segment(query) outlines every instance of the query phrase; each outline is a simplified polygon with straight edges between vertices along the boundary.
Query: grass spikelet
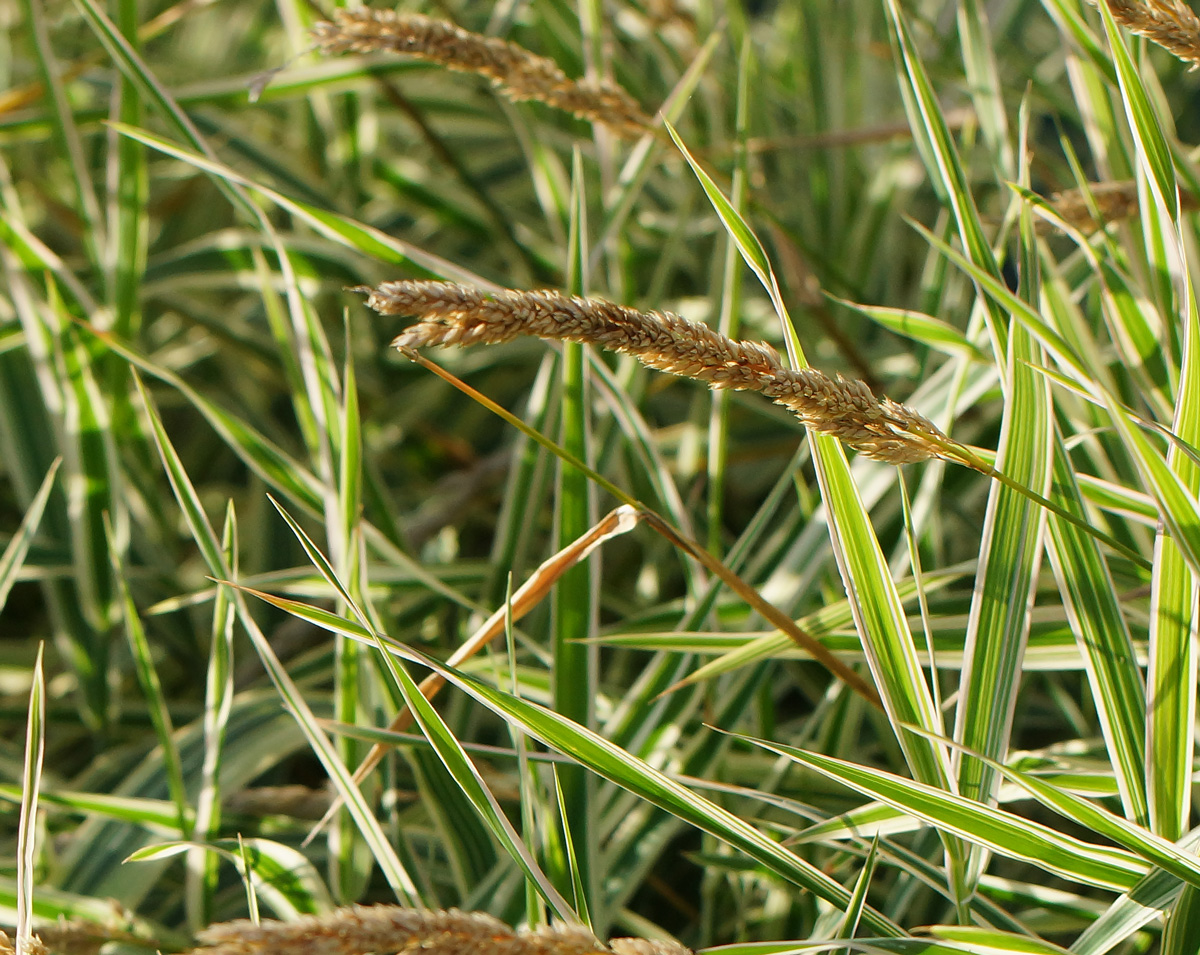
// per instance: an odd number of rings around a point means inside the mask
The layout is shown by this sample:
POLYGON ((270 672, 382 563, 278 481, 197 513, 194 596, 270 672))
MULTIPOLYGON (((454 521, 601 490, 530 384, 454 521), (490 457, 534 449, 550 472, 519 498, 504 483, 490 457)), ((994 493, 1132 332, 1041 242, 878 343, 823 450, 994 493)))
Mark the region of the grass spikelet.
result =
POLYGON ((291 922, 268 921, 257 925, 247 919, 211 925, 197 935, 206 946, 194 950, 194 955, 362 955, 370 951, 384 955, 463 955, 575 955, 690 955, 690 951, 679 945, 643 939, 617 939, 607 946, 582 927, 560 925, 529 931, 515 931, 490 915, 456 910, 435 911, 382 905, 345 907, 324 915, 307 917, 291 922))
POLYGON ((1164 48, 1189 65, 1192 71, 1200 67, 1200 18, 1183 0, 1106 0, 1108 7, 1116 21, 1134 33, 1145 37, 1164 48))
MULTIPOLYGON (((1138 212, 1137 182, 1130 180, 1089 184, 1087 190, 1076 188, 1053 194, 1049 202, 1053 209, 1068 225, 1088 233, 1100 230, 1108 223, 1135 216, 1138 212)), ((1050 226, 1042 220, 1039 225, 1050 226)))
POLYGON ((621 134, 639 136, 651 128, 651 121, 626 91, 610 83, 569 79, 553 61, 506 41, 473 33, 451 23, 418 14, 362 7, 336 10, 332 21, 317 22, 312 31, 320 50, 326 54, 389 51, 440 64, 454 71, 474 73, 488 78, 511 101, 535 100, 606 126, 621 134))
MULTIPOLYGON (((1056 193, 1050 198, 1050 206, 1067 224, 1085 233, 1090 233, 1102 229, 1109 223, 1137 216, 1139 209, 1137 183, 1131 179, 1118 181, 1089 183, 1086 189, 1076 188, 1056 193)), ((1200 207, 1196 197, 1188 191, 1180 191, 1181 207, 1186 211, 1193 211, 1200 207)), ((1052 224, 1044 220, 1038 220, 1038 230, 1044 234, 1052 229, 1052 224)))
POLYGON ((381 314, 419 316, 421 320, 401 333, 392 344, 400 350, 434 345, 499 343, 523 336, 588 343, 636 357, 650 368, 706 382, 712 389, 757 390, 789 410, 810 429, 835 436, 867 456, 893 464, 912 463, 942 455, 939 446, 951 443, 933 423, 909 407, 874 395, 865 383, 824 374, 812 369, 792 370, 785 367, 777 352, 767 344, 735 340, 669 312, 644 312, 600 300, 567 295, 553 290, 484 292, 475 288, 444 282, 403 281, 353 289, 368 295, 368 305, 381 314))

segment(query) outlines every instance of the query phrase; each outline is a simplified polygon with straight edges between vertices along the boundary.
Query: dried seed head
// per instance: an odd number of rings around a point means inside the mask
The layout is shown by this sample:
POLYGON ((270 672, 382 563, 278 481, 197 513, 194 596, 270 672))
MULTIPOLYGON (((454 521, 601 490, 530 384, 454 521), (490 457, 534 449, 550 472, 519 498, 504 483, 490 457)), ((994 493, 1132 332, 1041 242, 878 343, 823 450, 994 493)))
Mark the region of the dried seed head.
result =
MULTIPOLYGON (((1137 182, 1132 180, 1116 181, 1089 183, 1086 189, 1076 188, 1053 194, 1050 200, 1051 207, 1067 224, 1085 233, 1094 232, 1105 227, 1108 223, 1136 216, 1140 210, 1137 182)), ((1198 208, 1197 197, 1183 190, 1180 194, 1181 209, 1192 212, 1198 208)), ((1052 224, 1044 219, 1038 219, 1037 225, 1040 232, 1045 233, 1052 229, 1052 224)))
MULTIPOLYGON (((48 955, 48 949, 38 935, 32 935, 26 939, 22 949, 23 955, 48 955)), ((16 955, 16 946, 6 933, 0 930, 0 955, 16 955)))
POLYGON ((834 378, 812 369, 795 371, 785 368, 777 352, 765 343, 736 341, 706 326, 667 312, 645 312, 595 299, 577 297, 550 290, 527 292, 504 290, 494 293, 452 283, 402 281, 354 289, 368 295, 368 305, 382 314, 420 316, 421 321, 402 332, 392 343, 402 349, 448 344, 502 343, 523 335, 587 343, 634 356, 652 368, 706 382, 710 387, 759 391, 794 413, 808 428, 837 437, 864 454, 889 463, 904 464, 939 456, 949 441, 933 423, 905 405, 876 397, 862 381, 834 378))
POLYGON ((691 951, 676 944, 639 939, 618 939, 611 949, 582 927, 562 925, 517 932, 490 915, 453 910, 434 911, 382 905, 345 907, 322 916, 310 916, 291 922, 267 922, 256 925, 248 919, 211 925, 198 934, 205 947, 194 949, 192 955, 387 955, 595 955, 691 955, 691 951))
POLYGON ((1182 0, 1107 0, 1107 5, 1115 20, 1136 34, 1144 36, 1166 49, 1180 59, 1189 64, 1192 71, 1200 66, 1200 17, 1182 0))
POLYGON ((389 51, 440 64, 448 69, 486 76, 507 97, 515 101, 534 100, 602 124, 619 133, 639 136, 652 128, 651 122, 625 90, 609 83, 569 79, 553 61, 506 41, 473 33, 448 22, 413 13, 359 7, 335 10, 333 21, 317 22, 312 31, 319 48, 326 54, 389 51))
POLYGON ((421 950, 429 955, 454 955, 470 948, 484 955, 512 955, 504 943, 514 937, 511 929, 491 916, 454 910, 429 911, 391 906, 350 906, 325 915, 305 917, 291 922, 268 921, 257 925, 247 919, 211 925, 197 935, 206 947, 195 950, 196 955, 337 955, 361 955, 368 952, 384 954, 421 950))
MULTIPOLYGON (((1093 232, 1103 228, 1107 223, 1136 215, 1138 211, 1137 182, 1130 180, 1125 181, 1089 184, 1087 194, 1081 187, 1053 194, 1050 203, 1055 212, 1068 224, 1084 232, 1093 232), (1087 200, 1089 192, 1092 201, 1087 200)), ((1050 225, 1044 220, 1039 220, 1039 224, 1050 225)))

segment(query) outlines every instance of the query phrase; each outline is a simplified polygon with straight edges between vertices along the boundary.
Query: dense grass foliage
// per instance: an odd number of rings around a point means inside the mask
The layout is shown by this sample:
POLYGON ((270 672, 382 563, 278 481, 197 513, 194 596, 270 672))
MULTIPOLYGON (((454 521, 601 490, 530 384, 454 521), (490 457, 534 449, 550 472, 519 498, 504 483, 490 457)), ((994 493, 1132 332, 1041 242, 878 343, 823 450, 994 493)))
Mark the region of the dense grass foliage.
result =
POLYGON ((582 921, 601 938, 629 934, 752 953, 839 950, 903 952, 1197 952, 1200 885, 1192 812, 1200 529, 1200 339, 1195 76, 1200 24, 1178 1, 929 0, 531 0, 427 5, 405 56, 310 35, 320 16, 300 2, 20 2, 7 12, 0 92, 0 925, 39 929, 50 944, 187 949, 202 925, 249 914, 286 919, 361 900, 485 912, 511 925, 582 921), (545 288, 707 323, 729 338, 774 345, 787 367, 855 378, 933 421, 960 452, 902 466, 869 459, 751 391, 715 391, 597 347, 531 339, 402 355, 387 346, 411 318, 375 315, 344 288, 410 278, 497 291, 545 288), (353 772, 378 744, 373 771, 353 772))

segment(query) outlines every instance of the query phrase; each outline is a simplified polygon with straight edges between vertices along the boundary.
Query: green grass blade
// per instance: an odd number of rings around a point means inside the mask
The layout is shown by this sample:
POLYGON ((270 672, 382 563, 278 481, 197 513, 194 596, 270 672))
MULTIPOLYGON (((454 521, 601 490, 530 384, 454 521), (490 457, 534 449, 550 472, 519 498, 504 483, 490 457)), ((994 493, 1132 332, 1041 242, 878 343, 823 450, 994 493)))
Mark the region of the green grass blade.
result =
POLYGON ((1168 916, 1162 944, 1163 955, 1187 955, 1194 949, 1195 941, 1200 935, 1200 890, 1189 884, 1183 890, 1168 916))
POLYGON ((1100 5, 1099 10, 1104 23, 1128 120, 1136 142, 1139 161, 1143 163, 1158 206, 1167 212, 1172 222, 1177 221, 1180 215, 1179 198, 1173 159, 1150 99, 1111 13, 1107 7, 1100 5))
MULTIPOLYGON (((112 271, 109 283, 113 316, 113 330, 122 337, 134 339, 141 327, 141 292, 145 279, 150 226, 148 166, 144 147, 125 137, 112 134, 109 139, 110 182, 115 184, 115 208, 108 218, 114 252, 105 266, 112 271)), ((121 76, 119 121, 135 127, 143 121, 143 108, 140 93, 135 83, 121 76)), ((122 0, 117 8, 117 24, 134 50, 138 49, 139 5, 131 0, 122 0)), ((124 369, 114 368, 108 377, 108 393, 121 399, 118 415, 128 416, 129 427, 136 430, 131 405, 127 399, 128 379, 124 369)))
MULTIPOLYGON (((1037 584, 1046 523, 1046 511, 1008 485, 993 482, 986 512, 965 648, 966 660, 960 681, 954 735, 967 749, 959 765, 959 793, 986 803, 992 800, 1000 780, 985 764, 974 760, 969 753, 978 752, 1002 760, 1009 748, 1037 584)), ((1054 428, 1048 382, 1031 367, 1042 362, 1042 352, 1028 330, 1019 325, 1005 331, 1008 352, 1002 356, 1005 401, 995 468, 1044 497, 1049 491, 1054 455, 1054 428)), ((1030 211, 1022 206, 1019 237, 1020 297, 1033 304, 1039 296, 1040 278, 1030 211)), ((1020 153, 1025 156, 1027 115, 1023 107, 1020 153)), ((972 863, 982 869, 983 860, 978 853, 972 863)), ((1029 174, 1023 163, 1022 179, 1029 174)), ((973 884, 976 872, 967 873, 973 884)))
POLYGON ((560 919, 576 922, 578 916, 541 870, 506 816, 477 769, 450 729, 419 689, 404 667, 396 664, 381 641, 382 656, 423 732, 451 776, 471 801, 493 835, 560 919))
MULTIPOLYGON (((1194 642, 1196 565, 1188 563, 1177 538, 1160 536, 1155 549, 1155 572, 1152 582, 1151 657, 1148 671, 1147 740, 1146 762, 1151 826, 1163 837, 1174 840, 1182 836, 1190 819, 1194 745, 1188 728, 1196 718, 1197 649, 1194 642)), ((1191 280, 1185 283, 1186 306, 1183 363, 1172 431, 1182 441, 1194 444, 1200 437, 1200 321, 1191 280)), ((1200 491, 1200 466, 1175 444, 1168 451, 1167 464, 1193 500, 1200 491)))
POLYGON ((180 835, 187 834, 190 803, 168 705, 154 662, 151 647, 129 588, 127 577, 119 556, 121 552, 110 525, 106 520, 105 527, 109 541, 113 575, 117 589, 116 594, 137 675, 160 745, 171 798, 176 807, 180 835))
MULTIPOLYGON (((1077 955, 1101 955, 1137 933, 1144 926, 1160 918, 1180 894, 1182 884, 1174 876, 1161 870, 1154 870, 1126 893, 1116 899, 1072 944, 1071 951, 1077 955)), ((1180 848, 1194 852, 1200 837, 1194 833, 1180 844, 1180 848)))
POLYGON ((307 469, 284 452, 240 418, 218 406, 169 369, 151 360, 130 345, 113 336, 93 328, 91 332, 107 347, 130 363, 133 367, 174 387, 200 412, 227 445, 257 474, 268 484, 311 513, 321 513, 323 509, 324 489, 320 481, 307 469))
MULTIPOLYGON (((226 588, 217 588, 214 598, 208 662, 205 675, 203 734, 203 753, 192 834, 194 839, 211 840, 218 834, 221 820, 221 768, 234 693, 233 672, 233 637, 236 612, 226 588)), ((217 859, 198 849, 189 859, 184 895, 189 925, 198 928, 211 922, 214 898, 218 885, 217 859)), ((226 509, 220 548, 226 564, 234 576, 238 576, 238 526, 234 509, 231 504, 226 509)))
POLYGON ((67 160, 74 201, 70 207, 81 219, 79 232, 93 269, 102 270, 108 258, 100 205, 89 169, 82 138, 63 81, 63 70, 54 53, 47 20, 48 10, 35 0, 25 0, 22 4, 26 20, 32 28, 42 83, 48 94, 52 118, 49 126, 58 145, 59 156, 67 160))
MULTIPOLYGON (((597 612, 593 597, 594 561, 572 566, 556 583, 553 596, 552 677, 554 707, 564 716, 584 726, 594 726, 598 649, 586 642, 595 632, 597 612)), ((596 888, 591 872, 598 848, 592 803, 594 796, 593 783, 582 767, 564 767, 559 779, 565 806, 564 829, 578 841, 567 850, 579 867, 576 874, 584 887, 583 908, 593 910, 596 888)), ((586 345, 564 342, 560 367, 562 382, 561 445, 577 459, 590 463, 593 453, 589 436, 589 392, 586 345)), ((593 485, 583 471, 559 461, 556 498, 557 549, 564 548, 588 531, 596 519, 593 485)), ((567 251, 567 292, 585 295, 588 225, 582 154, 577 147, 573 153, 571 207, 567 251)), ((560 891, 567 891, 573 878, 570 872, 556 873, 560 891)))
MULTIPOLYGON (((1127 816, 1138 823, 1147 821, 1146 780, 1144 761, 1146 705, 1145 690, 1128 624, 1121 607, 1116 585, 1094 539, 1075 526, 1051 516, 1049 558, 1081 652, 1127 816)), ((1055 448, 1053 481, 1056 501, 1081 517, 1085 516, 1077 480, 1060 437, 1055 448)))
POLYGON ((958 6, 958 25, 966 78, 982 133, 996 172, 1009 180, 1016 176, 1016 167, 1005 110, 1003 89, 996 60, 995 39, 991 32, 985 7, 979 0, 966 0, 958 6))
MULTIPOLYGON (((150 831, 168 837, 178 833, 178 806, 171 800, 108 795, 43 786, 39 791, 39 804, 79 815, 90 814, 141 825, 150 831)), ((24 793, 21 787, 12 785, 0 787, 0 799, 19 805, 24 793)))
MULTIPOLYGON (((708 425, 707 471, 709 484, 707 513, 708 533, 708 548, 713 554, 721 552, 728 459, 730 392, 716 390, 712 393, 708 425)), ((751 79, 751 45, 746 37, 739 55, 734 164, 730 195, 730 207, 740 214, 744 208, 748 189, 747 182, 749 103, 751 79)), ((727 235, 720 283, 721 299, 717 328, 722 333, 736 340, 740 335, 743 280, 742 257, 732 236, 727 235)))
POLYGON ((493 290, 499 288, 496 284, 444 258, 428 253, 416 246, 391 237, 381 230, 366 226, 347 217, 312 204, 290 198, 284 194, 247 178, 232 168, 201 152, 191 151, 147 131, 114 123, 113 128, 119 133, 190 164, 210 174, 218 180, 254 190, 285 210, 306 222, 322 235, 362 254, 396 265, 411 263, 429 275, 493 290))
POLYGON ((30 548, 54 486, 54 482, 62 462, 62 458, 57 458, 51 466, 26 511, 19 526, 0 556, 0 612, 4 608, 8 595, 25 560, 30 548))
POLYGON ((33 902, 36 883, 36 862, 38 826, 38 801, 45 758, 45 684, 43 668, 43 652, 40 646, 33 668, 29 700, 26 712, 26 727, 16 866, 16 941, 19 949, 25 951, 33 950, 33 902))
MULTIPOLYGON (((528 734, 534 736, 610 781, 706 832, 710 832, 765 865, 781 877, 803 887, 844 910, 850 899, 850 893, 811 865, 722 808, 671 779, 599 735, 568 720, 553 711, 492 687, 398 643, 383 643, 385 651, 435 670, 448 680, 528 734)), ((374 644, 376 637, 362 626, 319 608, 255 591, 261 599, 319 627, 374 644)), ((869 907, 863 913, 864 924, 876 931, 896 933, 898 928, 869 907)))
MULTIPOLYGON (((823 498, 829 510, 831 538, 838 566, 851 598, 857 627, 877 686, 893 726, 914 725, 932 728, 941 724, 918 661, 915 648, 894 583, 857 488, 851 476, 843 447, 835 438, 809 432, 809 439, 823 498)), ((669 124, 668 129, 699 181, 731 238, 770 296, 780 320, 793 367, 806 363, 764 248, 752 230, 690 154, 669 124)), ((946 751, 900 732, 900 740, 916 777, 947 786, 951 768, 946 751)))
POLYGON ((843 760, 747 737, 749 741, 793 760, 875 799, 893 806, 959 838, 1011 859, 1015 858, 1086 885, 1102 886, 1122 891, 1130 888, 1147 870, 1147 866, 1130 853, 1082 841, 1035 822, 920 783, 843 760))
POLYGON ((197 850, 212 854, 233 864, 242 878, 251 884, 255 898, 264 902, 280 920, 291 921, 302 916, 327 912, 334 905, 323 882, 310 860, 294 848, 269 839, 253 838, 223 839, 205 843, 181 841, 166 842, 140 850, 130 855, 128 862, 150 862, 168 859, 188 851, 197 850))
POLYGON ((994 770, 1018 785, 1044 806, 1137 855, 1149 863, 1194 886, 1200 887, 1200 863, 1193 852, 1184 851, 1177 845, 1134 823, 1128 821, 1097 804, 1026 772, 989 760, 994 770))
MULTIPOLYGON (((338 792, 356 821, 386 879, 397 897, 409 904, 416 904, 418 896, 415 884, 401 863, 347 769, 319 725, 309 706, 248 611, 239 593, 235 591, 234 601, 239 618, 255 646, 284 703, 290 709, 313 751, 333 780, 338 792)), ((221 580, 228 581, 231 573, 194 488, 147 395, 141 391, 153 429, 153 434, 174 492, 209 571, 221 580)))

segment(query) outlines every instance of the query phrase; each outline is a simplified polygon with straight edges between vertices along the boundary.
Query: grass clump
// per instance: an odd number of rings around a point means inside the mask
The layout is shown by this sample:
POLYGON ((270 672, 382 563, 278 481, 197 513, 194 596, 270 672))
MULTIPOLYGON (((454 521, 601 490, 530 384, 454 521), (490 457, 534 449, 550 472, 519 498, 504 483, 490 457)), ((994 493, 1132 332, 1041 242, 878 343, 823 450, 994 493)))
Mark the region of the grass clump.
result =
POLYGON ((1 919, 4 951, 493 951, 517 955, 676 955, 726 944, 747 951, 1196 952, 1193 790, 1200 492, 1200 334, 1194 201, 1200 185, 1189 110, 1196 17, 1181 2, 922 5, 906 1, 507 3, 314 12, 301 4, 78 4, 63 13, 28 1, 9 16, 11 57, 0 59, 0 642, 1 919), (449 343, 497 346, 444 351, 435 365, 419 349, 449 343))

